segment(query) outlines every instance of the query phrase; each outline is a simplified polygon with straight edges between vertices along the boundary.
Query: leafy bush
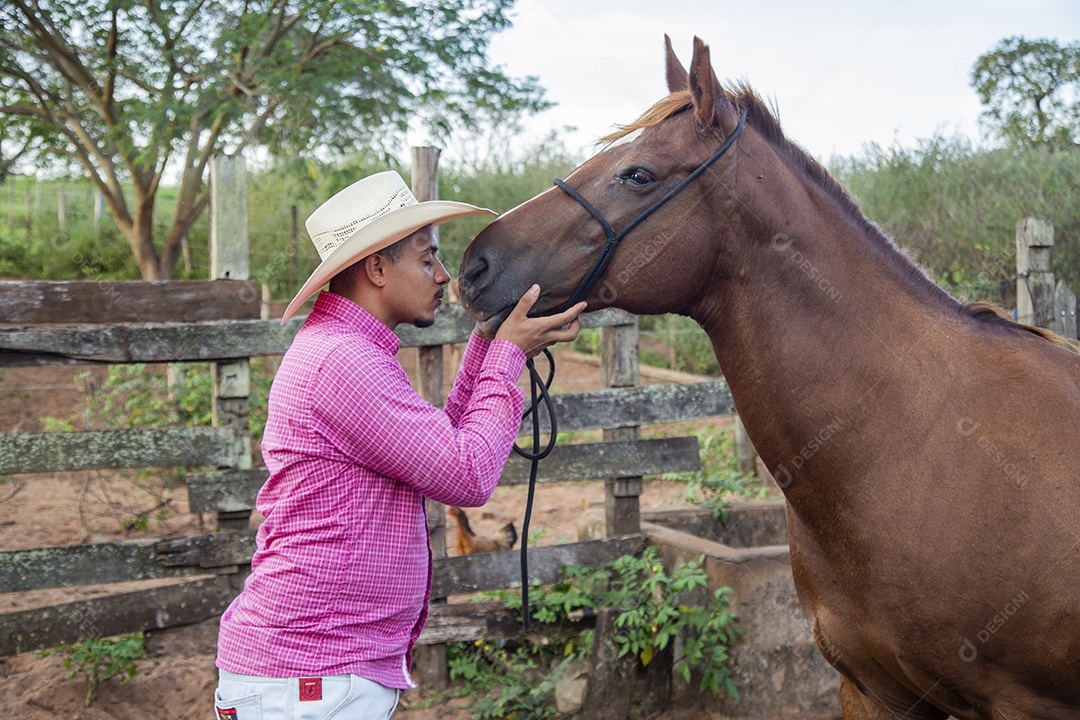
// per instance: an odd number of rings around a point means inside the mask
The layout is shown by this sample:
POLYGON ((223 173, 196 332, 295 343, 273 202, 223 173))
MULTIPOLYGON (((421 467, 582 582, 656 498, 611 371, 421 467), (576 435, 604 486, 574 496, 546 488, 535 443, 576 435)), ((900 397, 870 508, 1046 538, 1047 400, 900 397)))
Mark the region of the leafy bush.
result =
POLYGON ((704 330, 691 318, 677 315, 662 315, 642 318, 640 323, 643 339, 650 337, 658 341, 664 351, 658 352, 642 342, 641 363, 699 375, 720 375, 720 368, 710 339, 704 330))
POLYGON ((68 680, 74 680, 77 676, 82 675, 87 685, 85 707, 89 707, 98 688, 113 677, 120 676, 122 685, 136 675, 138 663, 146 657, 143 633, 133 633, 113 639, 105 638, 88 638, 76 644, 68 644, 49 649, 38 651, 38 656, 44 657, 54 655, 58 655, 64 658, 64 667, 72 670, 68 680))
POLYGON ((692 504, 711 509, 713 519, 726 520, 726 513, 733 499, 764 499, 770 491, 757 477, 740 472, 734 452, 734 442, 732 430, 726 428, 700 427, 692 431, 698 441, 702 469, 687 473, 671 473, 663 476, 668 479, 674 479, 686 482, 684 498, 692 504))
MULTIPOLYGON (((700 561, 680 564, 669 574, 663 566, 657 548, 649 546, 640 557, 627 555, 599 568, 576 566, 564 568, 564 579, 552 587, 534 587, 530 594, 531 615, 536 622, 555 624, 580 612, 608 608, 617 610, 614 641, 619 647, 619 658, 630 654, 642 666, 647 666, 657 654, 668 648, 678 637, 683 639, 682 652, 674 670, 688 683, 694 673, 700 673, 699 691, 717 694, 722 690, 736 699, 739 695, 727 668, 728 649, 742 634, 729 610, 730 588, 723 588, 707 593, 707 578, 700 561)), ((589 657, 595 637, 591 629, 573 635, 554 630, 546 643, 476 641, 472 643, 452 643, 449 652, 451 677, 463 679, 476 700, 471 709, 475 718, 525 717, 554 717, 552 695, 556 683, 573 660, 589 657)), ((521 611, 521 595, 501 591, 487 594, 501 599, 508 608, 521 611)))
MULTIPOLYGON (((105 379, 97 380, 92 372, 79 373, 75 378, 86 398, 85 408, 70 418, 62 419, 47 417, 42 419, 44 430, 73 431, 80 425, 85 429, 154 428, 209 426, 212 421, 212 381, 209 365, 204 363, 177 363, 170 366, 177 381, 171 389, 164 368, 149 367, 143 364, 109 365, 105 379)), ((273 379, 272 373, 259 367, 259 359, 252 362, 249 420, 253 437, 260 437, 265 427, 269 389, 273 379)))
POLYGON ((553 697, 556 684, 572 661, 581 655, 580 651, 572 649, 562 657, 557 656, 558 648, 557 644, 535 645, 503 641, 491 642, 479 639, 472 643, 456 642, 448 645, 448 665, 451 679, 462 679, 475 700, 470 709, 475 719, 524 717, 541 719, 558 717, 553 697))
POLYGON ((1015 228, 1017 221, 1030 216, 1045 218, 1054 224, 1056 243, 1052 256, 1052 268, 1074 288, 1080 285, 1080 210, 1080 148, 1057 150, 1045 147, 977 149, 963 136, 948 137, 938 134, 919 142, 915 148, 867 146, 862 156, 833 160, 832 171, 859 202, 865 214, 916 256, 940 283, 969 298, 1010 302, 999 287, 1015 275, 1015 228))

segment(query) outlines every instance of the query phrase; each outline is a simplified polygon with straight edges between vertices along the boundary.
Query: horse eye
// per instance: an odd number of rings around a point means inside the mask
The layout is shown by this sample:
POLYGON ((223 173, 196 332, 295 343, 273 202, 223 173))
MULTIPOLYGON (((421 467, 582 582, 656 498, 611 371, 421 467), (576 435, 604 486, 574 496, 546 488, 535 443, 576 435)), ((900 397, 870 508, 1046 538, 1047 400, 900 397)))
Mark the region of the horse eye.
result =
POLYGON ((654 182, 654 178, 649 172, 641 168, 630 168, 619 173, 620 180, 628 182, 637 187, 644 187, 654 182))

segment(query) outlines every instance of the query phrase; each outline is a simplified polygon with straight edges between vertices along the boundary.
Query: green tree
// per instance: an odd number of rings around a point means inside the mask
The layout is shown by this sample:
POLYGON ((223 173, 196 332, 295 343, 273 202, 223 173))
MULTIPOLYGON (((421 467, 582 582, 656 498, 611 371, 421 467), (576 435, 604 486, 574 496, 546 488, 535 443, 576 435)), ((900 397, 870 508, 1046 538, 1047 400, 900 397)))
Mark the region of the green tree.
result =
POLYGON ((971 80, 985 108, 983 115, 990 127, 1009 142, 1021 145, 1049 145, 1064 147, 1080 142, 1080 43, 1061 45, 1050 39, 1028 40, 1019 36, 1002 39, 993 50, 979 57, 973 66, 971 80))
POLYGON ((426 126, 437 136, 484 121, 494 122, 547 107, 535 78, 513 80, 486 61, 490 36, 508 26, 512 0, 329 1, 313 0, 12 0, 0 6, 0 115, 24 122, 24 136, 57 139, 45 145, 47 153, 83 169, 103 196, 133 252, 143 279, 170 278, 189 229, 207 206, 206 169, 212 154, 259 146, 273 155, 301 154, 331 156, 365 146, 388 149, 413 120, 426 126), (176 208, 163 239, 154 237, 154 201, 167 174, 178 179, 176 208))

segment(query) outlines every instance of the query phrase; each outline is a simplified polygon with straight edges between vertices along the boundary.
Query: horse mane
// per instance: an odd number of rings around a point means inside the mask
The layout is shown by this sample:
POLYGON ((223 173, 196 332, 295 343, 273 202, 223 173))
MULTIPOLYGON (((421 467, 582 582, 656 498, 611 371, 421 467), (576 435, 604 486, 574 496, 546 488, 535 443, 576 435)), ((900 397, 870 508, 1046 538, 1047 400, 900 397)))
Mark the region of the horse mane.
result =
MULTIPOLYGON (((1080 346, 1048 330, 1015 322, 1004 310, 988 302, 960 302, 928 277, 914 260, 865 215, 847 190, 812 156, 785 136, 775 113, 751 86, 741 82, 731 91, 723 89, 724 97, 737 108, 744 108, 747 113, 747 125, 751 126, 785 159, 829 196, 884 250, 887 261, 907 275, 918 287, 955 308, 957 312, 981 324, 1028 332, 1079 351, 1080 346)), ((689 90, 680 90, 670 94, 656 103, 630 124, 618 126, 615 130, 597 141, 598 145, 609 145, 637 131, 650 128, 693 107, 693 99, 689 90)))
POLYGON ((1009 313, 993 303, 980 301, 961 304, 964 314, 982 323, 1003 328, 1025 331, 1045 339, 1076 352, 1080 353, 1080 342, 1062 336, 1048 329, 1024 324, 1014 321, 1009 313))

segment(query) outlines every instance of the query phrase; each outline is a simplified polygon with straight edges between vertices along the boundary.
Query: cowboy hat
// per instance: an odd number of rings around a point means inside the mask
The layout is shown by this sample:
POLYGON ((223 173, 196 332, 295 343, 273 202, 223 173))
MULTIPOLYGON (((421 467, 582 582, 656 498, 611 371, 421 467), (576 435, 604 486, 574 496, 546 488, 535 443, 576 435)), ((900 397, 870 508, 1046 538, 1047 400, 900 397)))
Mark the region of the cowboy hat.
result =
POLYGON ((358 261, 395 243, 427 225, 439 225, 461 217, 496 213, 466 203, 438 200, 419 203, 397 172, 387 171, 369 176, 341 190, 315 210, 305 223, 310 238, 321 258, 321 262, 287 307, 282 318, 282 324, 310 297, 330 281, 337 273, 358 261))

